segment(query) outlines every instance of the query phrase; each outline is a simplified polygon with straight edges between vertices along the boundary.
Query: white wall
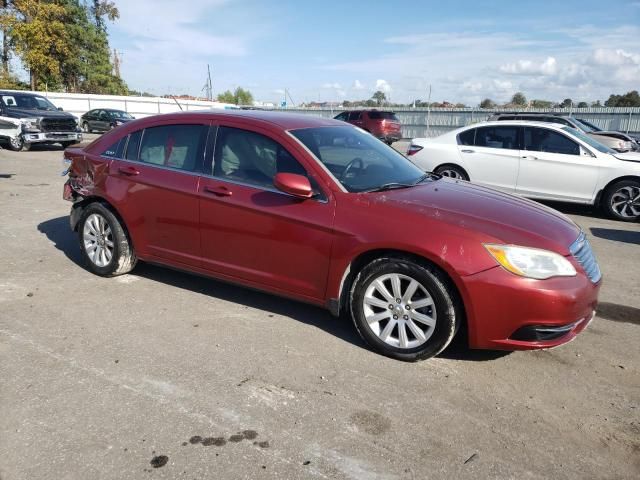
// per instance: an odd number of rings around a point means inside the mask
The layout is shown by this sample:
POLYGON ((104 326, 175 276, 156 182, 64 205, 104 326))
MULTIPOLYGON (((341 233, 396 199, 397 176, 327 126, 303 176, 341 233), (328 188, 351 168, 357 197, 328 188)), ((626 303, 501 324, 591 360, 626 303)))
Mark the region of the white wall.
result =
MULTIPOLYGON (((168 113, 182 111, 176 101, 170 98, 102 95, 50 92, 30 92, 46 97, 56 106, 79 117, 89 110, 97 108, 111 108, 125 111, 138 118, 164 113, 168 113)), ((177 99, 184 111, 193 111, 193 110, 234 108, 234 105, 216 102, 185 100, 177 99)))

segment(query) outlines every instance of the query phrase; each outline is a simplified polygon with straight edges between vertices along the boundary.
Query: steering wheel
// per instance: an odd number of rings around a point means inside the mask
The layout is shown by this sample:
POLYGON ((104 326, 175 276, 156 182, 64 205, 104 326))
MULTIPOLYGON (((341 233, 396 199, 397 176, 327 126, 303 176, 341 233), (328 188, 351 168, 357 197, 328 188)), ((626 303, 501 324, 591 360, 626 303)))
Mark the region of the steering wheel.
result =
POLYGON ((356 157, 349 162, 343 171, 340 177, 340 181, 345 181, 347 179, 348 175, 352 169, 357 168, 361 170, 364 168, 364 162, 360 157, 356 157), (357 167, 355 166, 358 165, 357 167))

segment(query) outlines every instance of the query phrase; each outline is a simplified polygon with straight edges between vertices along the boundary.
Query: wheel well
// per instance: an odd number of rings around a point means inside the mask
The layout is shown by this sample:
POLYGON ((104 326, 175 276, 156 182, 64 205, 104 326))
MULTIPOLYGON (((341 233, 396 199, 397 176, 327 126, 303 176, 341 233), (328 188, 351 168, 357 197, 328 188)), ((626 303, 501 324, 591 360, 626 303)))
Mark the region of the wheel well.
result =
POLYGON ((464 168, 457 164, 451 163, 444 163, 442 164, 437 166, 433 171, 435 172, 439 169, 443 167, 454 167, 460 170, 465 174, 467 178, 471 178, 470 177, 468 173, 464 168))
MULTIPOLYGON (((109 203, 108 201, 101 197, 93 196, 95 197, 88 197, 74 203, 71 208, 84 210, 87 206, 93 203, 99 203, 109 210, 114 214, 121 224, 130 241, 131 241, 127 226, 122 217, 114 206, 109 203)), ((79 222, 74 225, 74 231, 77 231, 78 226, 79 222)), ((77 218, 80 219, 81 211, 77 218)))
POLYGON ((617 183, 621 181, 628 180, 632 180, 640 182, 640 176, 628 175, 626 176, 622 176, 610 181, 605 187, 600 190, 596 196, 595 204, 600 206, 604 194, 610 187, 617 183))
POLYGON ((418 264, 427 265, 437 269, 442 275, 443 279, 456 297, 455 299, 462 309, 463 322, 459 325, 466 331, 466 318, 464 302, 462 296, 455 283, 448 273, 436 264, 421 256, 413 253, 400 250, 390 249, 377 249, 361 253, 349 265, 347 274, 341 286, 339 302, 339 313, 346 313, 349 305, 349 295, 355 279, 360 271, 367 265, 378 258, 387 257, 392 257, 412 261, 418 264))

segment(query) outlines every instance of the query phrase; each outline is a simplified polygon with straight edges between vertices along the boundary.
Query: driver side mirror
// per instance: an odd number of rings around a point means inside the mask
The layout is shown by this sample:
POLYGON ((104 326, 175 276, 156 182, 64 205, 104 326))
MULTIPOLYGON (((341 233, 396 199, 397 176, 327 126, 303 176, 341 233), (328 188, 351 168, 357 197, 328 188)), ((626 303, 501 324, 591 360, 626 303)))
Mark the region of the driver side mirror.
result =
POLYGON ((63 108, 62 107, 58 107, 57 110, 59 111, 63 111, 63 108))
POLYGON ((278 190, 301 199, 307 199, 313 197, 313 191, 308 178, 302 175, 290 173, 277 173, 274 178, 274 185, 278 190))

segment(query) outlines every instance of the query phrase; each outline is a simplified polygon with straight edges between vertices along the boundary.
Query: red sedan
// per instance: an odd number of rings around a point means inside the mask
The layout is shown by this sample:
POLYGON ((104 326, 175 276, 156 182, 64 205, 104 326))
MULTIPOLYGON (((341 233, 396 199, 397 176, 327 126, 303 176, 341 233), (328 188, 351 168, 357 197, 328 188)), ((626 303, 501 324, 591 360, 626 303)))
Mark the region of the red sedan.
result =
POLYGON ((540 204, 460 181, 421 171, 406 158, 358 128, 333 120, 274 112, 228 111, 169 114, 133 121, 111 131, 84 148, 69 149, 64 153, 71 163, 63 197, 73 202, 70 218, 71 228, 78 232, 81 252, 90 270, 101 276, 129 273, 140 259, 241 284, 328 308, 334 315, 349 314, 362 338, 378 353, 409 361, 431 357, 442 351, 459 331, 466 331, 471 348, 524 349, 553 347, 572 340, 593 318, 602 277, 590 246, 580 228, 563 215, 540 204))

